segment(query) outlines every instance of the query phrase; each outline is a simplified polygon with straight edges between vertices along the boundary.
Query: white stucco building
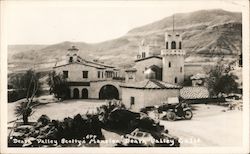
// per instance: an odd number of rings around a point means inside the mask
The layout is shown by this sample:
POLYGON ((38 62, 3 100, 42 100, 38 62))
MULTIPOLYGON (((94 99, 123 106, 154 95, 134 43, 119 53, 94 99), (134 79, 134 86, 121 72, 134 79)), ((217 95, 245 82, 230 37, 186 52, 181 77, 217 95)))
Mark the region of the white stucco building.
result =
POLYGON ((121 91, 119 87, 120 81, 114 80, 115 78, 119 77, 119 70, 113 66, 108 65, 94 61, 87 60, 82 58, 78 55, 79 49, 72 45, 72 48, 68 49, 67 55, 65 60, 57 63, 54 67, 54 71, 58 74, 63 74, 66 79, 67 79, 69 87, 68 96, 75 99, 81 98, 86 99, 109 99, 114 98, 118 99, 121 98, 121 91))
POLYGON ((162 47, 154 45, 145 45, 145 41, 143 40, 139 46, 139 50, 137 55, 137 59, 135 61, 135 66, 131 69, 126 70, 126 71, 129 75, 126 76, 126 81, 130 82, 131 81, 140 81, 144 79, 145 79, 145 77, 144 72, 149 69, 155 72, 157 81, 158 80, 163 81, 174 84, 179 84, 183 82, 184 78, 184 60, 185 52, 182 48, 182 37, 180 33, 172 31, 174 32, 166 32, 165 35, 165 43, 164 47, 162 47))
POLYGON ((178 97, 180 94, 180 90, 182 87, 177 85, 166 83, 166 82, 153 79, 145 79, 145 80, 135 83, 137 84, 132 83, 121 85, 122 91, 122 101, 125 105, 128 108, 135 111, 139 111, 142 108, 147 106, 160 105, 168 99, 168 97, 178 97))
POLYGON ((122 100, 126 107, 130 108, 137 111, 141 108, 148 106, 159 105, 170 97, 180 97, 180 89, 183 88, 179 85, 184 81, 184 60, 185 52, 182 48, 182 36, 177 32, 172 31, 165 33, 165 43, 164 47, 158 47, 149 45, 145 45, 145 41, 142 41, 140 45, 137 57, 134 67, 126 70, 126 84, 121 85, 122 91, 122 100))

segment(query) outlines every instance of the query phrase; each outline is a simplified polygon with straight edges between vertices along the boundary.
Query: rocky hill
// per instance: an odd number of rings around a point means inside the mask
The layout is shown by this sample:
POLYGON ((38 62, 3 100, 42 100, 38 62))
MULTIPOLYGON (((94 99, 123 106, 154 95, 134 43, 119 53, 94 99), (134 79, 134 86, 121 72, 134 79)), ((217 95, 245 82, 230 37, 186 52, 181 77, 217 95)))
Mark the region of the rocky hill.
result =
MULTIPOLYGON (((83 42, 64 42, 52 45, 9 45, 8 52, 8 61, 11 66, 10 69, 17 67, 23 68, 28 67, 30 63, 39 63, 41 64, 50 62, 52 63, 66 54, 68 48, 72 45, 77 46, 80 50, 80 55, 84 58, 98 59, 107 63, 119 66, 124 66, 133 65, 133 61, 137 53, 139 41, 140 43, 143 38, 149 43, 153 43, 163 47, 164 45, 164 33, 169 30, 172 30, 172 15, 161 20, 151 23, 147 25, 130 30, 125 36, 99 43, 90 44, 83 42)), ((183 48, 185 48, 187 53, 186 57, 186 61, 191 61, 195 62, 200 61, 210 61, 222 56, 233 60, 241 51, 242 37, 242 17, 241 13, 235 12, 230 12, 218 9, 216 10, 204 10, 188 13, 179 13, 174 15, 175 23, 175 30, 183 34, 183 48)))

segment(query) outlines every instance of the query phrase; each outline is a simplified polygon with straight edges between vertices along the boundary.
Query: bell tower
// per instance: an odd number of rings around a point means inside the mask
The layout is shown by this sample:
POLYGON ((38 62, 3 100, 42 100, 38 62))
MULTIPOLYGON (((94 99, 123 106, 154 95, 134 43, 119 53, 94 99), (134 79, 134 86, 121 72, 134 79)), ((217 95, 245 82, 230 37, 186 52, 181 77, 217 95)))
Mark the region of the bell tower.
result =
POLYGON ((182 38, 181 34, 175 31, 174 30, 174 16, 173 19, 173 31, 167 32, 165 34, 165 48, 161 50, 161 54, 163 58, 163 67, 162 80, 169 83, 175 84, 179 84, 183 82, 184 78, 184 60, 185 52, 182 48, 182 38))
POLYGON ((149 45, 146 45, 144 38, 139 45, 139 51, 138 49, 137 59, 143 59, 149 56, 149 52, 150 48, 149 50, 149 45))
POLYGON ((79 49, 78 49, 74 46, 72 46, 72 47, 68 49, 67 56, 67 61, 70 63, 78 61, 77 60, 79 49))

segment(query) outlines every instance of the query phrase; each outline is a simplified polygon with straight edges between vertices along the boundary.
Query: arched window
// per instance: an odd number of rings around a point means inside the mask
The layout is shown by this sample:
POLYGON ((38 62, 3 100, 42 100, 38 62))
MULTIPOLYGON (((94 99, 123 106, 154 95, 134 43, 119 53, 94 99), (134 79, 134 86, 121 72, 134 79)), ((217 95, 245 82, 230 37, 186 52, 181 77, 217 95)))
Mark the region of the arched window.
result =
POLYGON ((168 42, 166 42, 166 49, 168 49, 168 42))
POLYGON ((73 57, 70 57, 69 60, 69 62, 73 62, 73 57))
POLYGON ((183 48, 182 47, 182 43, 180 41, 179 43, 179 49, 183 48))
POLYGON ((175 83, 179 82, 178 81, 177 77, 175 77, 175 83))
POLYGON ((171 43, 171 49, 176 49, 176 43, 177 42, 173 41, 171 43))
POLYGON ((182 67, 180 67, 180 71, 182 74, 182 67))
POLYGON ((169 62, 169 69, 171 66, 171 62, 169 62))

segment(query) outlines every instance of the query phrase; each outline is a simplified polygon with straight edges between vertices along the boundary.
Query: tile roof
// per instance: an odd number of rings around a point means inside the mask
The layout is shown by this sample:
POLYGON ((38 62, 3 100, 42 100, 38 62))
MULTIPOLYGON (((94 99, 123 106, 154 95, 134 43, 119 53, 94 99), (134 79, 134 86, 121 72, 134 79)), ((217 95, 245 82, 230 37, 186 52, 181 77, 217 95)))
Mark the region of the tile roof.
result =
POLYGON ((68 65, 75 64, 83 65, 96 68, 102 69, 106 68, 105 67, 93 65, 80 62, 73 62, 71 63, 66 63, 58 65, 53 67, 54 68, 60 67, 68 65))
POLYGON ((126 88, 143 89, 181 89, 182 87, 178 85, 172 84, 162 81, 150 79, 148 79, 138 82, 129 83, 121 85, 121 87, 126 88))
POLYGON ((138 59, 134 61, 137 62, 149 59, 153 58, 157 58, 161 60, 162 58, 162 57, 154 55, 155 56, 150 56, 142 59, 138 59))
POLYGON ((183 87, 180 91, 180 96, 185 99, 195 99, 208 98, 209 96, 209 92, 207 88, 202 86, 198 86, 196 87, 183 87))
POLYGON ((88 66, 97 68, 102 69, 108 68, 112 69, 116 69, 114 68, 116 67, 108 65, 96 62, 93 62, 88 60, 82 59, 79 55, 77 60, 79 61, 70 63, 68 61, 64 60, 57 62, 55 66, 54 67, 54 68, 68 65, 73 64, 79 64, 88 66))

